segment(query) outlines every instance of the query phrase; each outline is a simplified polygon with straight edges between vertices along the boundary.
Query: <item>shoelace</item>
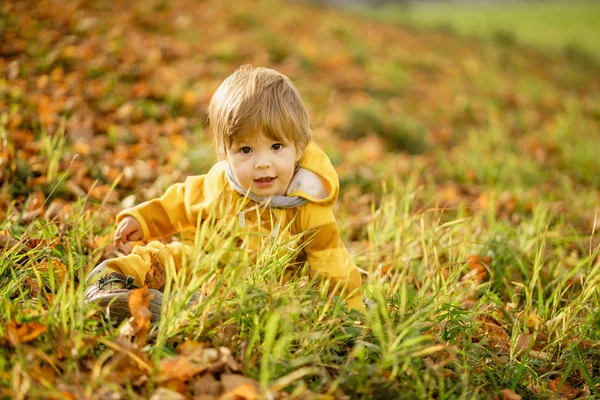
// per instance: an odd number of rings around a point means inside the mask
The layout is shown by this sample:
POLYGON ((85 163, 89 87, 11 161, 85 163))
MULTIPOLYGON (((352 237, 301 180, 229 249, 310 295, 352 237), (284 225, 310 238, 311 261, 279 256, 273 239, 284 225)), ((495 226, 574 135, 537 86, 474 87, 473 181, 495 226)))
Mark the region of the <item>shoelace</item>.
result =
POLYGON ((125 289, 133 289, 138 287, 133 284, 135 280, 132 276, 128 276, 125 280, 125 281, 121 278, 113 275, 109 275, 107 276, 103 276, 98 279, 99 289, 103 290, 106 285, 111 285, 109 284, 120 282, 124 282, 126 285, 125 289))

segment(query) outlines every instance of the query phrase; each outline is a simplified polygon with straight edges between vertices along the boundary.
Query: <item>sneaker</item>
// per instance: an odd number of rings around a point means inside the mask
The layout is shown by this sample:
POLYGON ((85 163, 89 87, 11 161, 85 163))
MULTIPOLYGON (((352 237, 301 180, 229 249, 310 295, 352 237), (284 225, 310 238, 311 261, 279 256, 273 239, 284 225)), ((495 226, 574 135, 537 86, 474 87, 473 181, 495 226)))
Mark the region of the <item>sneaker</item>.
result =
MULTIPOLYGON (((133 284, 134 278, 125 276, 116 272, 112 272, 98 279, 90 284, 91 278, 86 279, 88 286, 85 291, 85 303, 92 303, 97 304, 106 310, 106 317, 111 320, 119 322, 131 316, 128 301, 131 291, 138 287, 133 284)), ((153 289, 148 289, 152 296, 149 306, 151 313, 151 322, 159 322, 162 307, 163 295, 160 291, 153 289)), ((102 265, 98 265, 92 273, 96 272, 96 269, 102 265)))
POLYGON ((96 279, 98 277, 103 274, 106 269, 108 261, 107 259, 96 266, 89 274, 86 278, 86 286, 90 286, 96 279))

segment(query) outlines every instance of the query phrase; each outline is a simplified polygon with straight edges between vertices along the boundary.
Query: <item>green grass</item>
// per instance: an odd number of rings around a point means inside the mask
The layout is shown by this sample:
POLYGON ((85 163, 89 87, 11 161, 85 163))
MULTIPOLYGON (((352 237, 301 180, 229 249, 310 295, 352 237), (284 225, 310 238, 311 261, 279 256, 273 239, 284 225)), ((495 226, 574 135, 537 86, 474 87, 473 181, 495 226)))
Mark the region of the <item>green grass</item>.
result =
POLYGON ((408 396, 412 398, 493 398, 495 392, 507 388, 531 399, 549 389, 543 375, 551 372, 564 383, 578 381, 597 394, 600 383, 595 365, 585 361, 594 351, 586 343, 597 341, 598 283, 600 279, 600 249, 584 246, 565 262, 564 246, 576 247, 585 239, 569 233, 572 227, 542 201, 534 208, 531 217, 515 225, 486 212, 464 217, 460 211, 444 211, 430 207, 425 191, 415 188, 412 180, 396 179, 389 185, 364 228, 368 245, 354 252, 358 264, 373 273, 365 279, 365 294, 373 305, 366 314, 348 313, 339 298, 331 297, 320 283, 303 279, 284 281, 285 267, 293 257, 286 242, 276 241, 261 253, 254 268, 238 268, 247 261, 237 259, 224 266, 217 265, 223 251, 235 245, 235 224, 209 220, 198 229, 196 251, 183 272, 165 287, 165 296, 171 296, 157 329, 143 348, 130 348, 149 370, 134 368, 123 359, 123 332, 99 319, 99 310, 83 304, 83 278, 98 256, 86 250, 85 238, 106 233, 99 222, 103 209, 82 200, 73 206, 74 215, 61 224, 39 219, 25 226, 7 221, 0 222, 0 230, 8 230, 14 237, 33 237, 49 243, 65 225, 69 227, 56 246, 35 248, 24 256, 9 250, 0 257, 0 273, 4 278, 0 336, 5 338, 0 350, 7 375, 0 376, 5 395, 23 389, 32 397, 58 396, 59 392, 48 383, 58 375, 71 393, 79 393, 68 383, 77 376, 85 376, 84 393, 93 397, 103 393, 148 396, 162 380, 160 367, 186 339, 230 348, 241 360, 244 374, 257 380, 264 391, 286 390, 293 393, 350 393, 355 398, 408 396), (34 323, 44 325, 47 330, 31 343, 12 347, 8 327, 34 323), (471 254, 490 256, 489 279, 481 280, 475 277, 468 261, 471 254), (203 302, 186 311, 185 306, 193 289, 212 284, 217 289, 203 302), (144 383, 128 387, 116 373, 144 383), (219 251, 209 248, 218 235, 223 244, 219 251), (38 268, 43 259, 53 260, 45 272, 38 268), (391 265, 393 271, 381 276, 381 265, 391 265), (531 334, 529 347, 520 343, 531 334), (555 371, 556 365, 568 366, 555 371))
POLYGON ((469 3, 461 4, 454 3, 414 4, 407 6, 398 6, 390 5, 368 11, 361 10, 361 13, 384 20, 417 26, 449 29, 463 35, 474 36, 499 40, 516 40, 522 43, 545 49, 574 51, 583 50, 595 57, 600 53, 600 3, 593 1, 534 1, 530 2, 494 2, 486 4, 469 3))

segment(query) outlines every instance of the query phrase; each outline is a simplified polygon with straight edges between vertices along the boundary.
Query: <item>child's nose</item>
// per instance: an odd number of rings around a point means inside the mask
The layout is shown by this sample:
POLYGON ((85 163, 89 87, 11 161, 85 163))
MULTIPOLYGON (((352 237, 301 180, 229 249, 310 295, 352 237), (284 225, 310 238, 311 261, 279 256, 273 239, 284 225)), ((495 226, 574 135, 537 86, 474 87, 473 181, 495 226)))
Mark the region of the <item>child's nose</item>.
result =
POLYGON ((260 169, 268 168, 271 164, 270 162, 270 158, 265 154, 259 154, 256 160, 255 168, 260 169))

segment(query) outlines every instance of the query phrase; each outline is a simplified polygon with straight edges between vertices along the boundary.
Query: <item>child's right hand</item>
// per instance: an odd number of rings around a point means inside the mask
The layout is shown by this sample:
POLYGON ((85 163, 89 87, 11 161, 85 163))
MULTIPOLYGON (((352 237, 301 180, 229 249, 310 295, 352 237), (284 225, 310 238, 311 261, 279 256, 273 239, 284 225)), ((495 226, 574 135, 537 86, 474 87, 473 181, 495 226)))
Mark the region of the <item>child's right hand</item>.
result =
POLYGON ((125 216, 120 222, 117 227, 115 232, 115 236, 114 245, 118 247, 120 243, 121 244, 128 243, 126 242, 141 240, 143 236, 143 233, 141 225, 136 219, 130 216, 125 216))

